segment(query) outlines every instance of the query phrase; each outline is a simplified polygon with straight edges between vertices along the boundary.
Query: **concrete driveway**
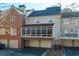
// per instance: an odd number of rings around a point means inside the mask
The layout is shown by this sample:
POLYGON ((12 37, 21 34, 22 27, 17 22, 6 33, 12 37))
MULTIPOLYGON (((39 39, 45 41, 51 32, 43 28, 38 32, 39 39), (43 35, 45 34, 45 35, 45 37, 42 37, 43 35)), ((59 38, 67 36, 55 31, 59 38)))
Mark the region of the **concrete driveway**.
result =
POLYGON ((1 49, 0 52, 0 56, 40 56, 46 51, 48 50, 45 48, 25 48, 23 49, 1 49))

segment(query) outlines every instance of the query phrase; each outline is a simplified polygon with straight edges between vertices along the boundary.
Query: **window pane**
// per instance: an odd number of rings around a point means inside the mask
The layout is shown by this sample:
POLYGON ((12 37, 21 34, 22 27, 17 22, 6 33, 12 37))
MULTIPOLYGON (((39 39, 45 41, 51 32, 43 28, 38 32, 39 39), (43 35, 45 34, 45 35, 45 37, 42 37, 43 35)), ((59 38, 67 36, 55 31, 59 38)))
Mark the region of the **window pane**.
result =
POLYGON ((36 31, 36 35, 39 36, 40 36, 41 33, 40 28, 37 28, 36 31))
POLYGON ((14 16, 12 16, 10 20, 11 20, 12 23, 15 23, 16 21, 16 17, 14 16))
POLYGON ((47 32, 48 36, 52 36, 52 27, 48 27, 47 32))
POLYGON ((42 36, 46 36, 46 27, 42 27, 42 36))
POLYGON ((24 37, 25 33, 25 29, 22 29, 22 34, 24 37))
POLYGON ((34 36, 35 36, 35 28, 32 28, 31 31, 31 35, 34 36))
POLYGON ((29 27, 25 29, 28 29, 25 31, 27 35, 30 35, 30 28, 29 27))

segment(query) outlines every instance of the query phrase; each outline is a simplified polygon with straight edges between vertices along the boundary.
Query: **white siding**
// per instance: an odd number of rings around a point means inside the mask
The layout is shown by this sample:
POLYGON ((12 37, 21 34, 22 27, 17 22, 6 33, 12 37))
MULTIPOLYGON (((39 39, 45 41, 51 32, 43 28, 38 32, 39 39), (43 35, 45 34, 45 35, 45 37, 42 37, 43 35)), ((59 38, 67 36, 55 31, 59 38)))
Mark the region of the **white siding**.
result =
POLYGON ((34 24, 34 20, 37 19, 38 20, 39 19, 40 20, 40 24, 48 23, 49 19, 52 18, 53 22, 51 23, 54 23, 53 30, 53 36, 57 39, 59 39, 61 34, 60 31, 60 25, 61 15, 54 15, 52 16, 45 16, 33 17, 28 17, 26 20, 26 24, 34 24))

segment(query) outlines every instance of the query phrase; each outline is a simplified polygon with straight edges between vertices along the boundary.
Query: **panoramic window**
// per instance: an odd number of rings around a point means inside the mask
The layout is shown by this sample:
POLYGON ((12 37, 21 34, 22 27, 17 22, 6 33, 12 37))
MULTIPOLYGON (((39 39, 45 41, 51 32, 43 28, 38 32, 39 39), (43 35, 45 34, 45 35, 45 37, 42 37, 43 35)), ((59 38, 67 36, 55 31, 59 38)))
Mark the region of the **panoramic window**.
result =
POLYGON ((52 27, 24 27, 26 28, 22 28, 22 35, 25 36, 52 36, 52 27))

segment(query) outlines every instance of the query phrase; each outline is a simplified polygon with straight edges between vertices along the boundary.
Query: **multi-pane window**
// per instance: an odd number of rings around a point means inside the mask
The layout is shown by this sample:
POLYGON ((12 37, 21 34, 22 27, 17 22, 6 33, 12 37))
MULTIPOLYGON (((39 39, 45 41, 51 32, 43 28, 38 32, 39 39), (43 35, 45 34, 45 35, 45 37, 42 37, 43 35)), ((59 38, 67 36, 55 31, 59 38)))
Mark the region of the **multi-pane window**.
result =
POLYGON ((40 26, 42 27, 26 27, 22 28, 22 36, 52 36, 52 27, 40 26))
POLYGON ((78 37, 78 35, 77 31, 74 31, 70 30, 72 31, 65 30, 63 34, 64 37, 78 37))
POLYGON ((25 28, 27 27, 23 28, 22 29, 22 35, 25 36, 29 36, 31 31, 30 32, 30 28, 29 27, 25 28))
POLYGON ((16 20, 16 16, 12 16, 10 19, 11 22, 15 24, 16 20))

